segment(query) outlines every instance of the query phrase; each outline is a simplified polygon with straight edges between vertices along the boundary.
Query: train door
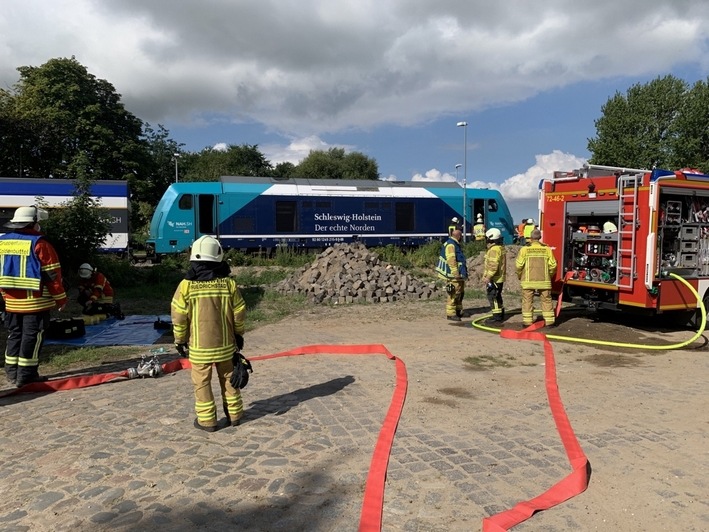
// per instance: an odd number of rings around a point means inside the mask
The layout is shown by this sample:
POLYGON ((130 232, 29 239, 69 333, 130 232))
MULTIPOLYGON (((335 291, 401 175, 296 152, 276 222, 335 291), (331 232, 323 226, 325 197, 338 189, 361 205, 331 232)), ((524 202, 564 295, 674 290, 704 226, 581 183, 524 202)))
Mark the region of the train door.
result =
POLYGON ((198 194, 195 209, 195 224, 196 230, 195 239, 205 234, 214 235, 219 239, 219 227, 217 223, 218 217, 216 196, 212 194, 198 194))

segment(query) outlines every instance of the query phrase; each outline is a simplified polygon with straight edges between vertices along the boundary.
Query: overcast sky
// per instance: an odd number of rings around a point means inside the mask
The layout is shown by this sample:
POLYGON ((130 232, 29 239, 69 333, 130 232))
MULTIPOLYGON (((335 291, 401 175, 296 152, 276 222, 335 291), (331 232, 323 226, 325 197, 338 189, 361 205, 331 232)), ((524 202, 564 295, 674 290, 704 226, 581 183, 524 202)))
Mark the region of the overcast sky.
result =
POLYGON ((17 66, 39 66, 54 57, 74 57, 94 75, 113 84, 129 111, 149 124, 166 126, 175 140, 191 151, 232 144, 256 144, 272 163, 298 161, 312 149, 336 147, 359 151, 377 160, 383 178, 398 179, 463 180, 469 185, 499 187, 509 201, 534 199, 539 179, 553 171, 577 168, 589 156, 586 147, 603 104, 616 92, 670 73, 691 83, 708 78, 709 0, 549 0, 537 2, 522 0, 199 0, 5 0, 0 11, 0 85, 7 88, 18 82, 17 66), (455 127, 460 120, 469 126, 455 127))

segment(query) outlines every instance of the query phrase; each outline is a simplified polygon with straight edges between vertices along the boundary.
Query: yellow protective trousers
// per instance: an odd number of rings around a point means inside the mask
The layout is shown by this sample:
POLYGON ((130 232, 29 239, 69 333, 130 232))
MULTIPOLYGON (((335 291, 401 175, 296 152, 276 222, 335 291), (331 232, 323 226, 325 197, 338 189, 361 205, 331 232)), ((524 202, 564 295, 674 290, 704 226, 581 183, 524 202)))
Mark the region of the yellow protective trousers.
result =
POLYGON ((206 427, 217 426, 216 406, 211 385, 212 365, 216 370, 221 390, 222 402, 226 412, 232 423, 243 416, 243 403, 240 391, 231 386, 230 380, 234 369, 232 360, 210 364, 203 364, 191 362, 192 368, 191 377, 194 388, 195 402, 195 410, 199 424, 206 427))
MULTIPOLYGON (((522 320, 524 325, 531 325, 534 320, 534 289, 522 289, 522 320)), ((546 325, 550 325, 554 324, 555 316, 550 289, 539 289, 540 299, 542 316, 546 323, 546 325)))

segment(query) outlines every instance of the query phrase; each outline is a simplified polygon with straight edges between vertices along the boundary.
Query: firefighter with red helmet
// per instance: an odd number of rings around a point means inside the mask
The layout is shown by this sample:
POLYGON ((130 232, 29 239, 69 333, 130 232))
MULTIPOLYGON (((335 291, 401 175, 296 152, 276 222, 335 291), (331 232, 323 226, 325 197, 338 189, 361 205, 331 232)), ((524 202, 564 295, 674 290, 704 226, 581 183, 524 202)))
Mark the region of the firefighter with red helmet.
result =
POLYGON ((51 310, 56 309, 62 310, 68 301, 63 285, 60 262, 55 249, 40 233, 40 221, 49 218, 46 210, 32 206, 16 208, 13 218, 4 225, 13 231, 0 236, 0 291, 5 301, 5 323, 8 333, 5 354, 5 369, 7 377, 19 388, 29 383, 48 380, 38 374, 39 356, 50 321, 51 310))
POLYGON ((211 433, 218 429, 215 399, 211 388, 212 367, 216 371, 222 395, 222 402, 229 425, 236 426, 243 414, 243 403, 240 391, 230 383, 234 368, 235 353, 241 352, 244 342, 246 304, 234 279, 230 277, 230 267, 223 260, 223 250, 218 240, 206 234, 195 241, 192 247, 188 272, 175 291, 171 304, 174 339, 178 352, 184 353, 189 344, 189 353, 194 391, 196 416, 194 427, 211 433))
POLYGON ((538 229, 533 229, 530 234, 530 241, 528 245, 521 247, 516 260, 516 272, 521 282, 522 294, 522 323, 527 326, 532 324, 534 320, 533 298, 537 290, 540 295, 543 318, 548 326, 554 324, 555 317, 551 294, 551 281, 557 269, 557 263, 550 247, 540 241, 542 232, 538 229))
POLYGON ((446 281, 446 289, 448 296, 446 306, 446 316, 448 320, 457 321, 461 321, 463 308, 462 303, 465 291, 465 281, 468 277, 466 259, 460 244, 463 230, 462 226, 458 225, 454 229, 446 242, 442 245, 439 256, 436 271, 439 277, 446 281))
POLYGON ((490 305, 492 316, 487 322, 493 324, 499 324, 503 322, 505 317, 504 305, 502 295, 505 278, 506 268, 506 252, 504 246, 502 245, 503 239, 501 232, 498 228, 491 228, 485 234, 487 245, 487 249, 484 260, 484 265, 483 280, 487 294, 487 298, 490 305))

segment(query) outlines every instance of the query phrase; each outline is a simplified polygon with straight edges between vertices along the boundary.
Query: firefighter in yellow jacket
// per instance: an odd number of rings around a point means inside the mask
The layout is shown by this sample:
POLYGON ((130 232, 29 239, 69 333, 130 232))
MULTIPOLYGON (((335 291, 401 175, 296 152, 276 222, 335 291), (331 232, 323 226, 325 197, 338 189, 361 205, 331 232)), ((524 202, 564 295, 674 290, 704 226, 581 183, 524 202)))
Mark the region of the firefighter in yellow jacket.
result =
POLYGON ((477 241, 484 241, 486 238, 486 234, 485 236, 486 231, 484 222, 482 214, 478 213, 476 218, 476 222, 472 230, 474 239, 477 241))
POLYGON ((236 426, 243 413, 243 404, 240 391, 232 386, 230 381, 234 368, 232 360, 235 352, 242 350, 244 340, 246 304, 234 279, 229 277, 230 271, 228 264, 223 261, 223 251, 218 239, 205 235, 194 242, 191 252, 189 269, 185 278, 178 286, 171 303, 171 314, 175 342, 178 352, 183 353, 189 346, 189 359, 192 367, 191 376, 194 389, 196 417, 194 427, 213 433, 218 427, 215 401, 211 386, 212 369, 214 365, 221 390, 222 401, 228 425, 236 426))
POLYGON ((448 320, 457 321, 461 321, 463 308, 462 303, 465 291, 465 281, 468 277, 466 259, 460 244, 462 237, 462 226, 456 226, 447 240, 442 246, 440 252, 436 269, 439 277, 447 282, 446 289, 448 296, 446 306, 446 316, 448 320))
POLYGON ((524 325, 531 325, 534 320, 533 300, 535 291, 539 291, 543 318, 547 326, 554 324, 555 318, 551 295, 551 280, 557 270, 557 263, 550 248, 541 242, 541 232, 538 228, 530 232, 530 242, 527 246, 521 247, 516 260, 516 272, 521 282, 522 294, 522 319, 524 325))
POLYGON ((503 322, 505 317, 505 313, 502 293, 504 285, 506 269, 506 254, 504 246, 502 245, 503 239, 500 229, 495 228, 491 228, 485 234, 487 242, 487 250, 485 255, 484 264, 483 280, 487 294, 487 298, 491 308, 492 317, 487 320, 487 323, 494 324, 499 324, 503 322))

